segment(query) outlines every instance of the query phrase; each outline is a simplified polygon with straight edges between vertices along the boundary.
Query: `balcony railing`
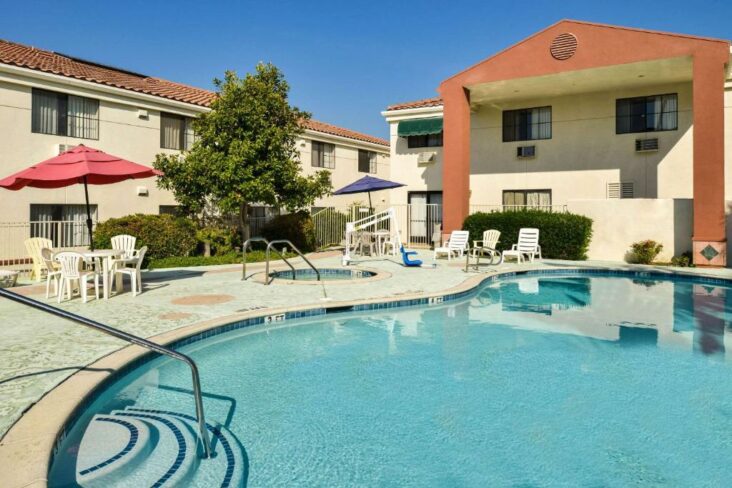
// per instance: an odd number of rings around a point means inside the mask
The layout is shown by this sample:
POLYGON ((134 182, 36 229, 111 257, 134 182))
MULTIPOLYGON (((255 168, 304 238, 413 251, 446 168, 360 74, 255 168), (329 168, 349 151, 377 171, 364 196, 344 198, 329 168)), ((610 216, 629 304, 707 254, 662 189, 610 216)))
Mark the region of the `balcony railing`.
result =
POLYGON ((88 232, 85 221, 27 221, 25 222, 0 222, 0 266, 23 270, 29 268, 29 256, 24 244, 27 239, 34 237, 40 237, 50 239, 54 248, 63 249, 71 249, 89 246, 88 232))

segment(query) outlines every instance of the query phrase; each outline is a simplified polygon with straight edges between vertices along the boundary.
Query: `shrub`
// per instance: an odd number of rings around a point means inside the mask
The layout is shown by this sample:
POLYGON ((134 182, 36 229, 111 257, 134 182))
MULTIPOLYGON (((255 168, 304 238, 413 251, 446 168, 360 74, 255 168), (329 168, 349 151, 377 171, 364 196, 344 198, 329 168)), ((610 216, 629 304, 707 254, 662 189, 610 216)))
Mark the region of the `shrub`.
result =
POLYGON ((693 266, 692 259, 692 253, 687 251, 681 255, 672 257, 671 262, 671 266, 684 267, 689 267, 693 266))
POLYGON ((645 240, 631 244, 631 254, 632 262, 640 264, 651 264, 662 250, 664 245, 652 240, 645 240))
POLYGON ((315 250, 315 237, 313 221, 309 213, 304 211, 300 211, 295 213, 282 215, 275 217, 263 227, 261 232, 262 236, 271 241, 278 239, 288 239, 302 252, 310 252, 315 250))
POLYGON ((226 227, 208 226, 199 230, 196 234, 202 253, 206 256, 227 254, 233 252, 237 246, 241 247, 241 235, 234 227, 226 227))
POLYGON ((116 235, 123 234, 128 234, 136 237, 136 248, 148 246, 146 260, 174 256, 187 256, 194 252, 197 245, 195 224, 189 219, 165 215, 153 215, 135 214, 119 218, 110 219, 97 225, 94 235, 95 245, 99 248, 111 248, 111 238, 116 235))
MULTIPOLYGON (((232 264, 241 264, 242 260, 242 254, 233 252, 232 253, 222 254, 211 256, 175 256, 151 260, 148 266, 149 269, 157 269, 181 267, 191 267, 217 265, 232 264)), ((265 261, 265 251, 251 251, 247 253, 247 263, 257 262, 265 261)), ((272 259, 279 259, 279 256, 273 254, 272 259)), ((288 253, 285 257, 292 257, 293 253, 288 253)))
POLYGON ((464 221, 463 229, 470 231, 470 240, 480 240, 485 230, 494 229, 501 231, 500 241, 497 246, 499 250, 509 249, 518 239, 518 233, 521 228, 532 227, 540 229, 540 243, 542 251, 542 257, 547 258, 575 260, 585 260, 592 233, 592 220, 585 216, 568 213, 555 213, 536 210, 522 210, 484 213, 480 212, 468 216, 464 221))

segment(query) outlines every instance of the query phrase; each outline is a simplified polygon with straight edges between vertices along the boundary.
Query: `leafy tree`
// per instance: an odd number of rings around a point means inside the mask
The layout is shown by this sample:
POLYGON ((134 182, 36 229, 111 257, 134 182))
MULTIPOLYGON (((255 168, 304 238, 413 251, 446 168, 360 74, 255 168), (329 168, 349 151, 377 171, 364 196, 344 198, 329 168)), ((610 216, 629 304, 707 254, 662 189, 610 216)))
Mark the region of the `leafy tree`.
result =
POLYGON ((238 213, 244 240, 249 238, 248 210, 251 204, 265 204, 293 211, 308 206, 331 190, 330 173, 324 170, 307 177, 302 175, 296 145, 297 138, 302 132, 303 122, 310 118, 310 114, 290 105, 288 101, 289 86, 280 70, 272 64, 259 63, 254 74, 239 78, 234 71, 227 71, 223 80, 214 79, 217 95, 211 104, 211 111, 201 115, 193 121, 196 139, 190 151, 179 155, 157 154, 154 166, 165 174, 158 179, 158 186, 172 191, 180 204, 190 211, 200 212, 212 203, 224 213, 238 213))

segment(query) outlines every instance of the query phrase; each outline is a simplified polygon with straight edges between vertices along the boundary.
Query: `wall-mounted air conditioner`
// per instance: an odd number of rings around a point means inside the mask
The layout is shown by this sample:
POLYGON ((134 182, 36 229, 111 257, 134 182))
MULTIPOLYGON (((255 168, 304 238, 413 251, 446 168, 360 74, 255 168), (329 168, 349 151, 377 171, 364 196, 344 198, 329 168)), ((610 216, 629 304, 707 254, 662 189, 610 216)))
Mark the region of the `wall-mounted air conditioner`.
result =
POLYGON ((136 188, 136 192, 138 196, 147 196, 149 195, 149 191, 147 187, 143 186, 139 186, 136 188))
POLYGON ((649 139, 637 139, 635 142, 635 152, 642 152, 659 151, 659 142, 658 138, 651 138, 649 139))
POLYGON ((57 154, 61 154, 76 147, 76 145, 64 144, 58 144, 57 147, 57 154))
POLYGON ((418 156, 418 165, 425 165, 430 164, 435 162, 436 158, 436 153, 434 152, 421 152, 418 156))
POLYGON ((615 182, 607 184, 607 199, 621 199, 634 198, 634 187, 633 182, 615 182))
POLYGON ((536 156, 536 146, 533 145, 529 146, 517 146, 517 158, 532 158, 536 156))

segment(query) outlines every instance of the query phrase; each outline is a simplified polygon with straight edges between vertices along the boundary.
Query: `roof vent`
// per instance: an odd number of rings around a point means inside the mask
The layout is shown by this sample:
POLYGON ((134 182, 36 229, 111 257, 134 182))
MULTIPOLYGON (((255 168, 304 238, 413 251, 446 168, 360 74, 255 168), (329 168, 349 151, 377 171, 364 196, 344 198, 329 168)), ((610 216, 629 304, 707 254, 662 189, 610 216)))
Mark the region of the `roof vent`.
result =
POLYGON ((552 42, 550 48, 550 52, 553 57, 558 60, 565 60, 571 58, 575 53, 577 49, 578 43, 577 37, 570 33, 564 33, 557 36, 552 42))

